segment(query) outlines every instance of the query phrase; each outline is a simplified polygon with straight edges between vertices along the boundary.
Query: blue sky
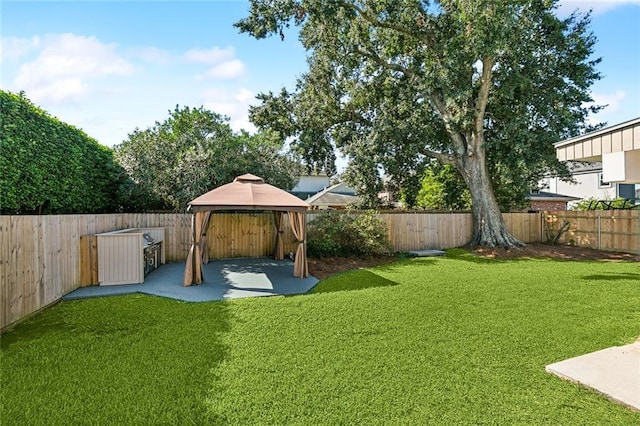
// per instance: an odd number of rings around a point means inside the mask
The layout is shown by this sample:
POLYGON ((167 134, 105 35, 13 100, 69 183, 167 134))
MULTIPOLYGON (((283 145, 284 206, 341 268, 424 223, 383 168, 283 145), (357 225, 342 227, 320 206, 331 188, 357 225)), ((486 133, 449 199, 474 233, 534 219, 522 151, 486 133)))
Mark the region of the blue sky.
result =
MULTIPOLYGON (((0 88, 15 92, 23 90, 32 101, 60 119, 82 129, 101 143, 110 146, 120 143, 137 127, 143 129, 165 119, 176 105, 201 106, 230 117, 233 129, 255 130, 247 118, 247 109, 259 92, 278 91, 282 86, 293 88, 296 78, 306 70, 305 52, 293 32, 283 41, 276 37, 258 41, 245 34, 239 34, 232 24, 247 15, 248 1, 53 1, 3 0, 0 6, 2 38, 0 88)), ((603 56, 603 61, 599 68, 605 77, 593 86, 593 96, 596 102, 610 105, 593 119, 614 124, 640 116, 640 0, 578 1, 564 0, 558 12, 561 16, 576 8, 593 10, 592 29, 599 41, 596 47, 596 56, 603 56)))

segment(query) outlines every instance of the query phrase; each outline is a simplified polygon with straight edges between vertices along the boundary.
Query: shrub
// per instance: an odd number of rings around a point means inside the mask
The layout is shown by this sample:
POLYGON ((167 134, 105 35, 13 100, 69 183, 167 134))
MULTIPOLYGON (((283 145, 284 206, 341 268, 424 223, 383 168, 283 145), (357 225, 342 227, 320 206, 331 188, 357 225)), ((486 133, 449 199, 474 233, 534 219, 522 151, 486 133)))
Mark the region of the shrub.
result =
POLYGON ((352 214, 330 211, 322 214, 309 224, 308 233, 308 256, 317 257, 363 255, 383 255, 390 254, 392 250, 387 234, 386 225, 381 221, 377 212, 371 210, 361 214, 352 214))

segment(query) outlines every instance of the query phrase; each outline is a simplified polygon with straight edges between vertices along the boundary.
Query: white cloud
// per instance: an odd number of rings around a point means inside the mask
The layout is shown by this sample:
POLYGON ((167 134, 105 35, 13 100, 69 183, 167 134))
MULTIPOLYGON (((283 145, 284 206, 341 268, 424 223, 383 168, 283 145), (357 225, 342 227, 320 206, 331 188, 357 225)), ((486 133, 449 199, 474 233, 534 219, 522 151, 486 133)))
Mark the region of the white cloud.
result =
POLYGON ((590 116, 588 120, 590 124, 596 124, 605 121, 609 122, 614 125, 616 120, 613 117, 617 116, 617 114, 623 112, 623 103, 626 97, 626 93, 622 90, 618 90, 613 93, 592 93, 593 102, 586 105, 607 105, 600 112, 592 116, 590 116))
POLYGON ((230 117, 230 125, 234 131, 238 131, 242 129, 252 132, 256 131, 255 126, 249 121, 248 114, 248 110, 249 106, 255 98, 254 93, 244 87, 233 91, 223 88, 216 87, 208 89, 202 93, 203 103, 204 107, 219 114, 230 117))
POLYGON ((131 55, 136 57, 144 61, 164 65, 170 63, 172 60, 172 54, 168 51, 155 47, 144 47, 131 50, 131 55))
POLYGON ((13 83, 15 90, 25 90, 30 98, 36 102, 60 102, 77 99, 88 93, 90 89, 90 82, 100 77, 112 75, 127 75, 133 73, 133 66, 116 52, 116 44, 106 44, 101 42, 94 37, 86 37, 68 33, 64 34, 46 35, 40 44, 38 56, 32 61, 22 65, 13 83))
POLYGON ((592 10, 594 15, 602 14, 617 7, 627 5, 636 5, 640 6, 640 0, 560 0, 559 7, 557 13, 560 16, 566 16, 577 9, 582 12, 586 12, 592 10))
POLYGON ((621 104, 626 97, 626 93, 622 90, 619 90, 614 93, 608 93, 604 94, 598 93, 592 93, 592 97, 594 100, 594 104, 599 105, 609 105, 604 109, 610 112, 616 112, 620 110, 621 104))
POLYGON ((0 38, 0 64, 8 60, 14 60, 26 55, 40 44, 40 39, 38 36, 34 36, 30 39, 15 37, 4 37, 0 38))
POLYGON ((246 69, 244 64, 240 59, 235 59, 230 61, 224 62, 213 67, 206 71, 204 75, 197 76, 201 79, 204 78, 224 79, 226 80, 233 79, 239 77, 245 73, 246 69))
POLYGON ((28 94, 31 99, 42 100, 50 100, 57 101, 67 99, 73 99, 78 98, 88 92, 88 84, 80 79, 78 78, 66 78, 57 80, 52 84, 43 85, 28 91, 28 94))
POLYGON ((235 49, 231 46, 227 46, 225 49, 215 46, 210 49, 201 49, 195 48, 188 51, 182 57, 188 62, 197 63, 212 64, 228 60, 235 56, 235 49))

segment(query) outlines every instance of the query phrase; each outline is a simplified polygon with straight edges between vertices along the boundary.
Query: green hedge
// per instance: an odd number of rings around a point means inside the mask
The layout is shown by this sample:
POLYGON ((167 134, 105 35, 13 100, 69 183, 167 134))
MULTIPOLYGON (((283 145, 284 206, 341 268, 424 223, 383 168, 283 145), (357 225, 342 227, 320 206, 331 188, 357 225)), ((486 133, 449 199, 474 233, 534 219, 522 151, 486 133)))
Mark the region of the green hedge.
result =
POLYGON ((33 104, 23 93, 16 94, 0 91, 0 214, 46 214, 111 212, 124 209, 119 192, 128 179, 114 160, 111 149, 101 145, 82 131, 59 120, 33 104))

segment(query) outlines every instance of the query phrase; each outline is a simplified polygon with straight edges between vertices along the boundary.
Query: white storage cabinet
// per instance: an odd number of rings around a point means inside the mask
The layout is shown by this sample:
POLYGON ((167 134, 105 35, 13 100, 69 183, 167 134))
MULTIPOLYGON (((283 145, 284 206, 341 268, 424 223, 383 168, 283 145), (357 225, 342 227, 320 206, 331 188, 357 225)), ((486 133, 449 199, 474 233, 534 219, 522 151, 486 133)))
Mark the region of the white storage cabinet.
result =
POLYGON ((147 272, 165 263, 164 228, 160 227, 151 227, 149 228, 131 228, 105 233, 97 234, 98 262, 98 279, 99 285, 113 285, 142 283, 147 272))

